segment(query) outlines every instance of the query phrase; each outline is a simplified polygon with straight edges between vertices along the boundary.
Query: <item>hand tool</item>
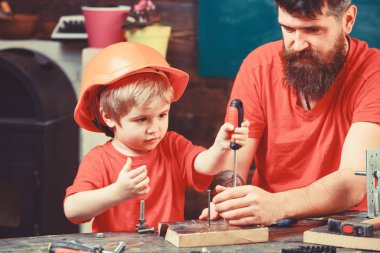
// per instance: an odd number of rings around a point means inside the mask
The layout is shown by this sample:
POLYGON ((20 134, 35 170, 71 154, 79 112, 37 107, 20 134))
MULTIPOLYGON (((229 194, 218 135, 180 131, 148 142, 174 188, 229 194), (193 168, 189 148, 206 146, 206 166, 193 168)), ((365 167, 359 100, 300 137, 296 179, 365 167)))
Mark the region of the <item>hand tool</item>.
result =
POLYGON ((48 249, 49 249, 49 253, 69 253, 74 252, 76 253, 81 252, 85 252, 98 253, 103 252, 103 248, 99 245, 91 245, 83 243, 77 240, 68 240, 64 239, 57 242, 53 242, 49 244, 48 249))
POLYGON ((297 219, 289 218, 287 219, 283 219, 279 220, 270 226, 281 227, 289 227, 297 223, 297 219))
MULTIPOLYGON (((239 99, 235 99, 231 101, 229 110, 228 115, 228 122, 230 122, 235 128, 237 127, 241 127, 241 123, 243 122, 244 113, 243 104, 239 99)), ((233 187, 236 187, 237 175, 237 151, 241 146, 234 141, 230 143, 230 148, 234 150, 234 156, 233 175, 233 187)))
POLYGON ((380 217, 372 219, 366 220, 359 222, 355 221, 345 220, 329 219, 328 222, 328 230, 332 232, 340 233, 346 235, 356 236, 361 237, 372 237, 373 235, 374 229, 376 226, 380 226, 380 217))
POLYGON ((366 151, 366 159, 367 163, 366 166, 366 171, 359 171, 355 172, 355 175, 362 175, 366 176, 367 196, 367 201, 368 217, 371 218, 380 217, 380 185, 378 184, 380 176, 380 148, 373 148, 375 149, 370 149, 366 151))
POLYGON ((328 219, 328 227, 329 231, 339 233, 346 235, 365 237, 373 237, 374 226, 380 226, 380 188, 378 182, 380 175, 380 148, 374 148, 366 151, 366 171, 356 171, 354 175, 366 176, 367 198, 368 217, 373 219, 366 220, 359 222, 347 220, 332 219, 328 219))
POLYGON ((281 253, 336 253, 336 247, 330 246, 299 246, 298 248, 282 249, 281 253))
POLYGON ((49 253, 103 253, 120 253, 125 249, 126 245, 124 242, 119 242, 118 246, 116 248, 113 252, 104 250, 103 247, 97 244, 96 245, 92 245, 86 244, 78 240, 70 240, 64 239, 57 242, 54 242, 50 243, 48 247, 49 253))

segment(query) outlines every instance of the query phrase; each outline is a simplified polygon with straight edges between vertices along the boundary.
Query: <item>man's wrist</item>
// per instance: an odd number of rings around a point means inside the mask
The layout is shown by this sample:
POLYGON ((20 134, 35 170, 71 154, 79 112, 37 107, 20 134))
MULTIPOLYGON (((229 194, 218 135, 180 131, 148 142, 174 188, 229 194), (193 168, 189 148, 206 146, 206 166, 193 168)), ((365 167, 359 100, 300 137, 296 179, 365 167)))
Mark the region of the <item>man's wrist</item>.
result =
MULTIPOLYGON (((219 174, 215 175, 211 184, 210 187, 212 193, 212 197, 216 195, 215 188, 218 184, 219 185, 227 187, 233 187, 234 183, 234 178, 233 171, 231 170, 222 170, 219 174)), ((244 179, 238 174, 236 176, 236 186, 245 185, 244 179)))

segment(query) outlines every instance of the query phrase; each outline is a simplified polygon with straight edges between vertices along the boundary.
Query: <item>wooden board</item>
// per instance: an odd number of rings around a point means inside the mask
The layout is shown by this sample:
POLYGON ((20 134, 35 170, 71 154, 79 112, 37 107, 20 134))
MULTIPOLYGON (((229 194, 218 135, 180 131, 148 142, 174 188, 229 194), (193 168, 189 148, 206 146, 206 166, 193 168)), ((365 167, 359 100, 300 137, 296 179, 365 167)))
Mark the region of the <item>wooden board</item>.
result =
POLYGON ((344 235, 328 231, 328 226, 322 226, 324 227, 315 228, 304 232, 303 237, 303 241, 306 243, 310 243, 326 245, 340 247, 357 249, 368 250, 373 250, 380 251, 380 230, 377 228, 375 229, 373 237, 360 237, 344 235))
POLYGON ((165 239, 177 247, 192 247, 213 246, 237 244, 243 244, 261 242, 267 242, 269 238, 269 232, 267 227, 259 226, 260 225, 242 227, 232 226, 223 220, 215 221, 211 221, 211 226, 208 225, 208 221, 202 220, 192 220, 183 222, 163 223, 159 223, 159 235, 165 236, 165 239))

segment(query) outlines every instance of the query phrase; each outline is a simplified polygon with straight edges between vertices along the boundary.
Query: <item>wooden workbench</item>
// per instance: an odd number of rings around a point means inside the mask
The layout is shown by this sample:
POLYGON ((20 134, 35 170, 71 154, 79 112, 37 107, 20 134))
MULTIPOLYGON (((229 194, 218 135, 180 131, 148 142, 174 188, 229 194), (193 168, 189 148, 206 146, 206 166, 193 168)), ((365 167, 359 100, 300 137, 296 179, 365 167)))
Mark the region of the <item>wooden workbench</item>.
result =
MULTIPOLYGON (((128 245, 124 253, 133 252, 182 252, 186 253, 195 252, 201 252, 202 248, 177 248, 163 238, 157 235, 157 233, 153 234, 121 233, 104 233, 104 238, 96 238, 95 234, 91 233, 85 233, 31 237, 0 239, 0 252, 39 252, 44 253, 48 252, 48 246, 50 242, 58 241, 62 239, 77 240, 90 244, 99 244, 103 246, 105 250, 112 251, 116 248, 118 242, 123 241, 128 245)), ((297 224, 287 228, 270 227, 269 232, 269 242, 250 244, 209 247, 206 248, 212 253, 233 252, 272 253, 281 253, 281 248, 296 248, 308 245, 303 243, 303 232, 309 229, 325 225, 326 221, 320 221, 300 220, 297 224)), ((353 249, 342 249, 338 248, 337 252, 370 252, 372 251, 356 251, 353 249)))

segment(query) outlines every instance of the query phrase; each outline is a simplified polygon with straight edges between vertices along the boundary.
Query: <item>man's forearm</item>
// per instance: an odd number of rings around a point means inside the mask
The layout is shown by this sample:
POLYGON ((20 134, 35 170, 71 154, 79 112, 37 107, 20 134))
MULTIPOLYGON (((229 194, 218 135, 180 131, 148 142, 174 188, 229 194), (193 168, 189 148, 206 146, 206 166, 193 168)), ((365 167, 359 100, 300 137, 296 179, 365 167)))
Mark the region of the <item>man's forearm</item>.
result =
MULTIPOLYGON (((211 184, 210 187, 213 196, 216 194, 215 189, 216 186, 219 185, 227 187, 233 187, 234 184, 233 183, 234 178, 233 171, 231 170, 224 170, 219 173, 220 174, 215 175, 211 184)), ((238 174, 236 176, 236 186, 245 185, 245 182, 243 178, 238 174)))
MULTIPOLYGON (((234 179, 233 171, 231 170, 224 170, 215 176, 210 187, 213 189, 214 189, 216 185, 220 185, 228 187, 232 187, 233 185, 233 177, 234 179)), ((246 184, 245 183, 244 179, 238 174, 236 176, 236 184, 237 186, 242 185, 246 184)))
POLYGON ((306 187, 275 194, 284 209, 284 218, 291 217, 308 217, 319 216, 338 212, 346 210, 360 203, 364 196, 366 190, 365 183, 365 178, 353 175, 353 171, 340 170, 326 176, 306 187))

